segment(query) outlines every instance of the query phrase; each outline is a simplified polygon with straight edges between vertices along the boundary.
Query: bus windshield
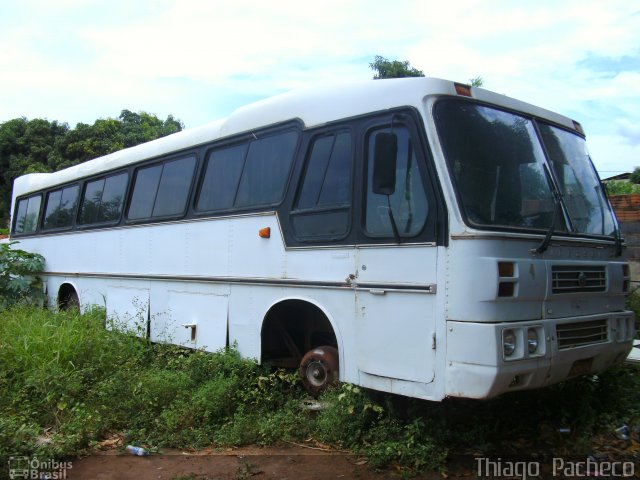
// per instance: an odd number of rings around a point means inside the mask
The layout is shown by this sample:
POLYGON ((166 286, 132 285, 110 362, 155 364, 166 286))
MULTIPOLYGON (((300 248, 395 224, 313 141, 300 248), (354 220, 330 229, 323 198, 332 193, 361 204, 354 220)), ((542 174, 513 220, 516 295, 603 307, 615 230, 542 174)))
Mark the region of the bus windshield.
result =
POLYGON ((555 230, 587 235, 614 235, 613 217, 587 152, 584 138, 550 125, 538 122, 544 147, 536 131, 534 120, 520 115, 481 105, 453 99, 439 101, 436 110, 436 119, 447 162, 457 190, 463 212, 470 224, 479 227, 547 230, 552 226, 555 207, 550 175, 554 176, 568 217, 569 225, 560 217, 555 221, 555 230))

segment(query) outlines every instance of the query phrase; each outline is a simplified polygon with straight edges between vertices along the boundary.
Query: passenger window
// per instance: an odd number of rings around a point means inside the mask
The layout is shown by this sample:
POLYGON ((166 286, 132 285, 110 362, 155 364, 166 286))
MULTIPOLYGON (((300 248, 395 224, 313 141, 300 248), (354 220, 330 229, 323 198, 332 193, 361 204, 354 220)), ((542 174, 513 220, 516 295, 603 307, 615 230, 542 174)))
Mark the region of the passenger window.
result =
POLYGON ((365 232, 371 237, 394 237, 394 233, 391 218, 394 219, 399 237, 413 237, 418 235, 423 229, 427 219, 429 207, 422 177, 418 166, 415 148, 407 127, 397 127, 381 129, 371 132, 368 138, 367 183, 366 202, 365 232), (381 133, 394 134, 397 139, 397 146, 395 180, 395 191, 390 195, 377 194, 373 192, 373 172, 375 144, 376 136, 381 133))
POLYGON ((261 138, 250 143, 235 202, 236 207, 268 205, 277 203, 281 200, 289 174, 298 137, 297 132, 290 131, 276 135, 261 138))
POLYGON ((208 211, 229 209, 233 207, 236 193, 246 154, 248 147, 247 143, 231 147, 215 150, 209 154, 205 169, 205 173, 196 205, 196 209, 200 211, 208 211))
POLYGON ((317 137, 312 143, 309 150, 301 185, 291 218, 293 228, 297 237, 302 239, 323 238, 338 238, 343 236, 348 232, 349 226, 351 199, 351 176, 353 161, 351 141, 351 135, 345 131, 317 137))
POLYGON ((79 195, 79 189, 78 184, 58 190, 50 192, 47 196, 43 227, 45 229, 55 229, 69 227, 73 225, 75 213, 79 195))
POLYGON ((85 187, 83 199, 81 205, 79 220, 80 224, 86 224, 115 222, 119 220, 122 211, 128 179, 127 172, 87 182, 85 187))
POLYGON ((162 164, 141 168, 137 172, 131 202, 128 212, 128 219, 133 220, 174 215, 179 215, 184 213, 195 168, 196 161, 195 157, 188 157, 171 161, 162 164))
POLYGON ((16 210, 16 217, 14 225, 14 232, 17 234, 35 233, 38 223, 41 200, 42 199, 41 195, 34 195, 19 201, 16 210))
POLYGON ((307 163, 304 179, 297 203, 296 209, 304 209, 349 204, 351 199, 351 168, 352 164, 351 145, 351 138, 348 132, 320 137, 314 141, 307 163))
POLYGON ((298 132, 290 131, 278 134, 255 139, 249 143, 216 149, 209 154, 196 205, 197 211, 212 211, 243 207, 270 205, 277 203, 281 200, 289 174, 298 137, 298 132))

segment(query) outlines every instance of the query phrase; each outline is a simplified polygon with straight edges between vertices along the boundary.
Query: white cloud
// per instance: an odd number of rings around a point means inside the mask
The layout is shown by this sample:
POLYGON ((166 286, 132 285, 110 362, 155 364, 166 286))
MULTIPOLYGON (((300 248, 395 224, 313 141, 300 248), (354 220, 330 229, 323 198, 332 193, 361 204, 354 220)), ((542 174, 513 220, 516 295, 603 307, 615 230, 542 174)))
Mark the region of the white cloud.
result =
MULTIPOLYGON (((640 145, 640 125, 637 123, 633 123, 627 119, 621 119, 616 122, 618 133, 624 138, 625 138, 630 145, 640 145)), ((640 161, 640 158, 637 159, 640 161)))
POLYGON ((223 0, 100 0, 90 3, 74 0, 53 3, 43 0, 26 0, 6 6, 0 42, 11 47, 0 50, 3 74, 0 78, 0 121, 17 116, 45 116, 73 123, 116 114, 123 108, 148 110, 163 116, 171 112, 191 126, 226 114, 234 107, 250 99, 271 95, 291 88, 341 78, 371 78, 368 64, 375 54, 408 61, 429 75, 463 81, 481 75, 487 88, 575 117, 598 144, 613 142, 610 150, 630 165, 636 161, 638 144, 624 143, 640 112, 639 72, 628 71, 606 76, 581 62, 589 57, 616 58, 639 54, 640 10, 634 0, 505 1, 426 2, 422 0, 372 1, 327 0, 319 5, 295 1, 223 0))

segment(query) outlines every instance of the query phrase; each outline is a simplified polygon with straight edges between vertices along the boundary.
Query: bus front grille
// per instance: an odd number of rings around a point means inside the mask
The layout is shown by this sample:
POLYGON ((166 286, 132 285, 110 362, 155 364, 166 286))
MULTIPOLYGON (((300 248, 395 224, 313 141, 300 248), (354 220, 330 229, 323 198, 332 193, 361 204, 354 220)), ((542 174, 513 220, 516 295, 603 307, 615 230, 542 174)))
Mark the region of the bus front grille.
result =
POLYGON ((556 325, 556 334, 558 342, 558 346, 559 350, 563 350, 581 346, 606 342, 608 339, 608 324, 607 319, 599 319, 590 321, 561 324, 556 325))
POLYGON ((606 270, 604 266, 570 266, 554 265, 552 268, 552 294, 571 293, 604 292, 606 289, 606 270))

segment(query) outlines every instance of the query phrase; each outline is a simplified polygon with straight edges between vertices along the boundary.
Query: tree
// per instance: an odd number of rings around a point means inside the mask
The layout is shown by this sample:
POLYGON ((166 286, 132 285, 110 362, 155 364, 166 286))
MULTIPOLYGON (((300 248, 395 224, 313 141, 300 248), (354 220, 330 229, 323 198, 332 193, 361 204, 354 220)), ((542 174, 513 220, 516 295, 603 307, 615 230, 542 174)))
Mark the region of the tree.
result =
MULTIPOLYGON (((388 60, 387 58, 377 55, 375 58, 374 62, 370 63, 369 67, 376 72, 373 79, 384 79, 410 77, 424 77, 425 75, 422 71, 410 66, 410 62, 408 61, 388 60)), ((484 84, 484 79, 480 76, 469 79, 468 84, 473 87, 482 87, 484 84)))
POLYGON ((406 77, 424 77, 425 75, 422 71, 410 66, 409 61, 399 61, 395 60, 391 61, 381 56, 377 55, 375 58, 374 62, 369 64, 369 67, 376 72, 373 79, 401 78, 406 77))
POLYGON ((640 167, 636 167, 629 177, 630 182, 634 184, 640 184, 640 167))
POLYGON ((470 79, 469 80, 469 85, 473 87, 481 87, 484 85, 484 81, 481 76, 480 76, 470 79))
POLYGON ((170 115, 163 121, 154 115, 144 112, 135 113, 128 110, 122 110, 118 118, 97 119, 93 124, 78 123, 73 130, 65 123, 40 119, 27 120, 23 117, 0 123, 0 228, 8 224, 12 185, 15 178, 26 173, 45 172, 52 172, 75 165, 94 158, 180 131, 184 128, 183 123, 170 115))

